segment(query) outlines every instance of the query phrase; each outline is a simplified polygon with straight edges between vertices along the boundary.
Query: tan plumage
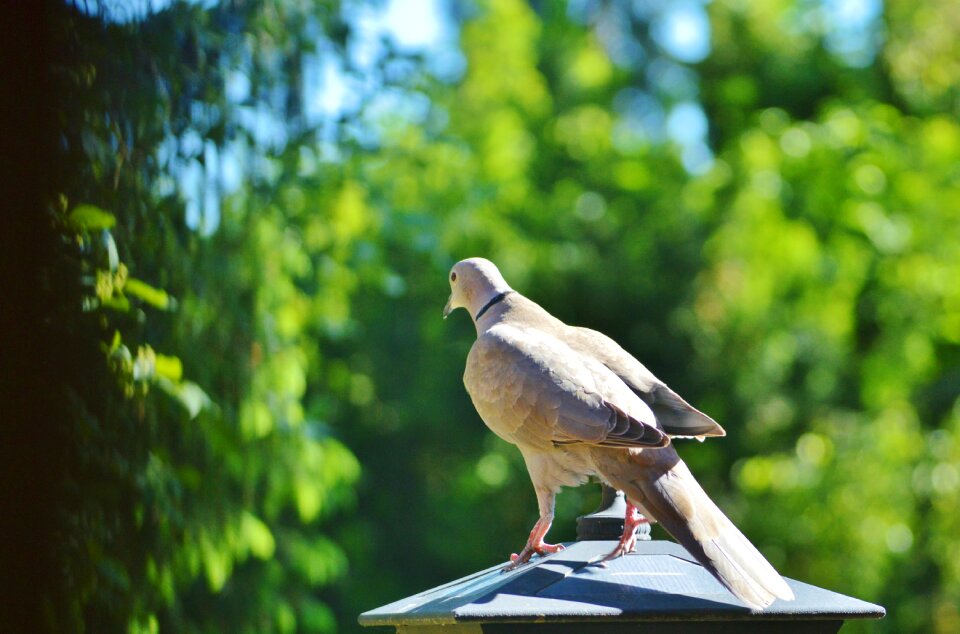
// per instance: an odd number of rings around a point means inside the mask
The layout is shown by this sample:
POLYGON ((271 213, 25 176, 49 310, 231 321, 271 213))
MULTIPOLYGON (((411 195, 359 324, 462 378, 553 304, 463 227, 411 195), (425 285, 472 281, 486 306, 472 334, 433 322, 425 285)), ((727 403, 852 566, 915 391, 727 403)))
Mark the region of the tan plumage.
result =
MULTIPOLYGON (((450 273, 451 297, 443 314, 462 306, 473 316, 478 336, 467 358, 464 383, 478 412, 491 431, 520 448, 537 495, 541 515, 523 551, 515 557, 513 565, 519 565, 536 553, 553 552, 561 547, 542 542, 553 518, 555 495, 562 486, 577 486, 594 474, 620 490, 651 520, 658 521, 718 580, 752 609, 762 609, 778 598, 794 598, 783 579, 705 494, 670 443, 670 437, 703 437, 726 435, 717 423, 685 402, 621 347, 600 332, 565 325, 536 304, 510 288, 492 263, 479 257, 457 262, 450 273)), ((614 555, 633 548, 626 533, 614 555)))

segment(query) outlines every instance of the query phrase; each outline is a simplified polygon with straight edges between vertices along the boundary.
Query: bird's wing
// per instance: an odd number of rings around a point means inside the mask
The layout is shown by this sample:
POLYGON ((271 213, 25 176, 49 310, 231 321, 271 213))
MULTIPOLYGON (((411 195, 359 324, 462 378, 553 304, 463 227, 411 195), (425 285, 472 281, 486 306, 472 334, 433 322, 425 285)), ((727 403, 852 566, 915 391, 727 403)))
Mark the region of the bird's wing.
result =
POLYGON ((587 328, 570 327, 566 338, 574 349, 595 358, 611 370, 653 410, 659 424, 668 435, 678 437, 726 436, 725 430, 709 416, 699 411, 672 390, 637 360, 614 341, 602 333, 587 328))
POLYGON ((468 359, 464 382, 479 413, 489 427, 499 435, 516 444, 534 446, 579 443, 612 447, 660 447, 669 443, 669 437, 657 428, 653 413, 621 380, 602 364, 582 357, 562 342, 540 330, 500 324, 481 335, 472 348, 468 359))

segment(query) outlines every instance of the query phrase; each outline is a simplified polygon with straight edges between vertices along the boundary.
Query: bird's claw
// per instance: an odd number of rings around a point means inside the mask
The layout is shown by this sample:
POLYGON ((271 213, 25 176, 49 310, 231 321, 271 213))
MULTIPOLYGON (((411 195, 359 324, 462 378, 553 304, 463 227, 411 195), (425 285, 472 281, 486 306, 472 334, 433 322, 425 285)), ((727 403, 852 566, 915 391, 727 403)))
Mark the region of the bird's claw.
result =
POLYGON ((530 557, 522 558, 522 554, 512 553, 510 556, 511 562, 507 564, 501 568, 501 572, 508 572, 516 569, 520 567, 529 561, 530 557))
POLYGON ((623 540, 606 556, 598 562, 598 566, 605 567, 607 562, 630 553, 634 552, 636 543, 636 538, 634 537, 625 541, 623 540))
POLYGON ((539 544, 533 545, 527 544, 519 554, 513 552, 510 556, 511 563, 504 566, 503 571, 511 571, 530 561, 533 555, 536 554, 543 556, 564 550, 566 548, 561 544, 549 544, 541 541, 539 544))
POLYGON ((539 546, 534 549, 538 554, 542 555, 546 554, 555 553, 563 550, 566 548, 561 544, 549 544, 541 542, 539 546))
POLYGON ((607 562, 635 551, 638 535, 637 529, 641 524, 648 523, 647 519, 637 513, 635 508, 631 504, 627 512, 625 519, 624 531, 617 545, 611 552, 598 562, 597 566, 606 567, 607 562))

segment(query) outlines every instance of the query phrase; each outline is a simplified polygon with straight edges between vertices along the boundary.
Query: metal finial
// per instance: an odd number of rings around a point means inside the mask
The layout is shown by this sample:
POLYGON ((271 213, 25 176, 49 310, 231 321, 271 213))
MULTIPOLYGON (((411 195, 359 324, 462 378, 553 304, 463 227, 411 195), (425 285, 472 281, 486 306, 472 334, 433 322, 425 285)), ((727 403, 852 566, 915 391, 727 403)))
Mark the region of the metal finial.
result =
MULTIPOLYGON (((605 483, 601 482, 602 494, 600 504, 597 510, 590 514, 577 518, 577 541, 618 540, 622 535, 624 528, 624 519, 626 511, 626 501, 623 492, 614 489, 605 483)), ((650 527, 648 523, 642 523, 638 529, 638 540, 650 540, 650 527)))

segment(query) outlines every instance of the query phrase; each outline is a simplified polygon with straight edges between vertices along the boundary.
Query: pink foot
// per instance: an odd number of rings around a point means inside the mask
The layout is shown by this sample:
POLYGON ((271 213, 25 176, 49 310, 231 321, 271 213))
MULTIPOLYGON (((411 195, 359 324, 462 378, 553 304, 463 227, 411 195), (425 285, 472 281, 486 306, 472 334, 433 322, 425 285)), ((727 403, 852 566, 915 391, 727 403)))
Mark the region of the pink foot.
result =
POLYGON ((601 564, 634 551, 637 540, 637 528, 641 525, 649 522, 646 518, 639 514, 637 507, 628 502, 624 523, 624 531, 617 546, 606 556, 601 560, 601 564))
POLYGON ((522 565, 530 560, 534 554, 544 555, 558 552, 564 550, 565 547, 561 544, 550 544, 546 543, 541 540, 538 544, 530 544, 529 542, 519 554, 513 553, 510 555, 511 563, 504 567, 504 571, 512 570, 522 565))
POLYGON ((546 554, 558 552, 564 549, 562 545, 545 543, 543 539, 550 527, 553 515, 541 517, 534 526, 531 532, 524 548, 519 554, 515 553, 510 555, 511 563, 506 565, 503 569, 505 571, 513 570, 530 560, 534 553, 542 556, 546 554))

